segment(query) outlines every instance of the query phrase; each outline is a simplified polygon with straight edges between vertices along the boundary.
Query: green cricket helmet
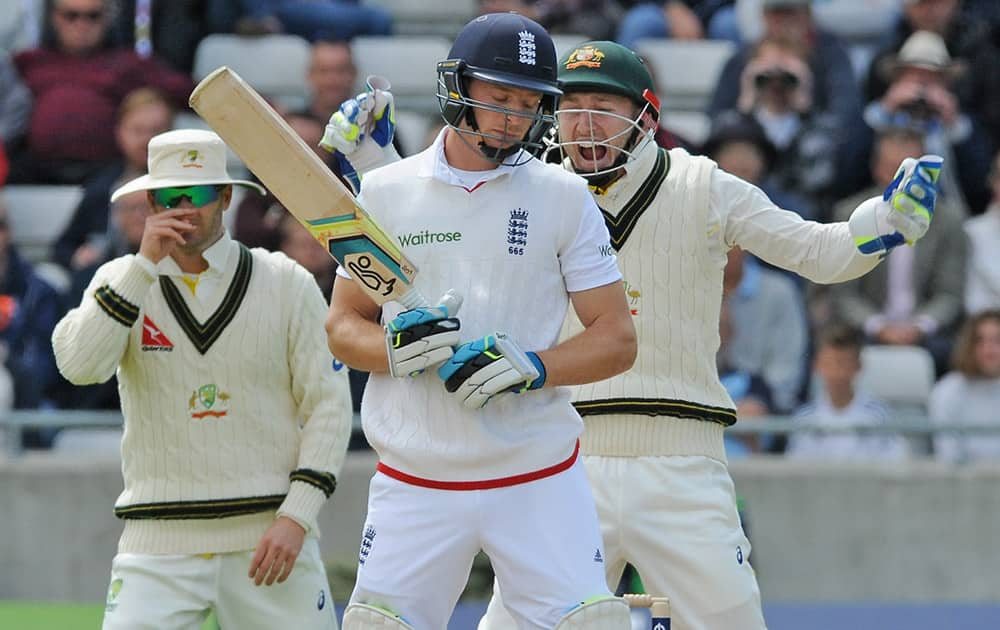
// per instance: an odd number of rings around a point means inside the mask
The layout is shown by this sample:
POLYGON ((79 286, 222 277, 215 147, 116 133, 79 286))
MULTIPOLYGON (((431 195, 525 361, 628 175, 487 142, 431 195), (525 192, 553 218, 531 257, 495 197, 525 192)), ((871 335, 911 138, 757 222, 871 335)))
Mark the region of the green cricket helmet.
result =
POLYGON ((572 132, 575 137, 568 137, 560 132, 550 151, 558 146, 562 162, 587 179, 594 186, 603 187, 624 173, 623 167, 639 153, 646 144, 653 142, 656 124, 651 128, 643 119, 648 112, 655 123, 659 118, 660 103, 654 92, 653 80, 646 64, 638 54, 626 47, 611 41, 590 41, 578 45, 560 58, 558 68, 558 77, 564 93, 594 92, 624 96, 636 105, 637 111, 632 119, 614 112, 582 109, 570 109, 563 105, 556 113, 560 122, 571 116, 584 116, 590 126, 589 134, 580 134, 578 128, 572 132), (572 146, 579 149, 568 154, 565 149, 572 146), (575 159, 566 161, 571 154, 575 159), (621 129, 612 133, 609 129, 621 129))

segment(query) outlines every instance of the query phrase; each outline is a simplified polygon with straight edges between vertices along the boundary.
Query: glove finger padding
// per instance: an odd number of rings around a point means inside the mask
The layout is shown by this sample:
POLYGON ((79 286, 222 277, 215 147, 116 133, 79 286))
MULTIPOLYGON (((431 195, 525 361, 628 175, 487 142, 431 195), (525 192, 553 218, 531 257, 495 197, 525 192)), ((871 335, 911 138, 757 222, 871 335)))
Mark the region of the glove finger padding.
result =
POLYGON ((503 333, 499 332, 464 344, 457 349, 452 357, 438 369, 438 375, 445 383, 446 390, 456 396, 466 408, 480 409, 495 395, 505 392, 522 393, 527 390, 540 388, 545 382, 545 369, 536 353, 523 351, 503 333))
POLYGON ((356 192, 360 189, 360 179, 365 173, 385 164, 398 160, 399 156, 392 143, 396 127, 394 98, 389 89, 389 81, 374 75, 368 78, 368 90, 344 102, 329 120, 319 145, 324 149, 334 153, 342 174, 350 181, 356 192))
POLYGON ((435 307, 418 308, 402 312, 385 326, 387 354, 390 374, 395 377, 414 376, 451 358, 454 352, 453 347, 460 343, 460 321, 455 317, 449 317, 459 310, 457 305, 450 308, 445 303, 435 307))
POLYGON ((936 198, 936 186, 943 162, 940 156, 926 155, 917 160, 907 157, 901 165, 894 179, 883 196, 884 200, 889 202, 893 210, 887 217, 889 224, 896 228, 910 245, 925 234, 932 220, 936 198))
POLYGON ((849 228, 856 245, 862 254, 883 255, 895 247, 905 243, 913 244, 925 234, 933 217, 937 188, 937 182, 944 159, 934 155, 925 155, 918 159, 906 158, 881 197, 874 197, 862 203, 852 214, 849 220, 849 228))

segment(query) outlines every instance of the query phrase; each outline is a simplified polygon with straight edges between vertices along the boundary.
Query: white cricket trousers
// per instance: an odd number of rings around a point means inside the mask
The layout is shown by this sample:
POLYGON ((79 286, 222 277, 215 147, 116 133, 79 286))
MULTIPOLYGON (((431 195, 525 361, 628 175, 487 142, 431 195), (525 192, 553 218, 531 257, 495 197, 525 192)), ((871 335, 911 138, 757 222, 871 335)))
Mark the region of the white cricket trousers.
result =
MULTIPOLYGON (((583 457, 598 509, 606 555, 607 583, 617 585, 627 561, 637 569, 647 593, 670 597, 672 610, 672 630, 765 630, 758 584, 748 560, 751 548, 739 521, 734 486, 725 463, 703 456, 614 457, 589 455, 583 457)), ((478 630, 515 630, 516 626, 504 607, 508 591, 502 589, 503 602, 495 594, 478 630)))
POLYGON ((357 582, 350 601, 386 607, 405 619, 416 630, 444 630, 470 574, 473 559, 481 549, 488 556, 520 630, 551 630, 567 611, 585 599, 610 595, 605 579, 604 556, 595 508, 582 464, 577 460, 570 468, 558 474, 521 484, 484 490, 443 490, 411 485, 377 472, 371 481, 367 521, 363 529, 357 582))
POLYGON ((290 577, 283 583, 257 586, 248 576, 253 551, 219 554, 187 555, 118 553, 114 559, 102 630, 199 630, 210 610, 215 609, 220 627, 226 630, 338 630, 335 609, 316 539, 307 537, 290 577))

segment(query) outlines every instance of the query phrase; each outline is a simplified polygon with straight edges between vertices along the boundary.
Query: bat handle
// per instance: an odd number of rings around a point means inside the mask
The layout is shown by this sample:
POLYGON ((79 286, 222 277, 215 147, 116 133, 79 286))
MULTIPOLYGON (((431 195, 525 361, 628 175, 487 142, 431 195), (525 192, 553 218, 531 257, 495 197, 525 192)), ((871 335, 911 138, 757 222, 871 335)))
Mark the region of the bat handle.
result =
MULTIPOLYGON (((401 296, 397 301, 406 309, 411 309, 425 307, 432 305, 417 288, 411 287, 408 291, 401 296)), ((455 317, 462 304, 463 300, 462 296, 453 289, 445 293, 437 303, 439 305, 444 306, 447 310, 449 317, 455 317)))

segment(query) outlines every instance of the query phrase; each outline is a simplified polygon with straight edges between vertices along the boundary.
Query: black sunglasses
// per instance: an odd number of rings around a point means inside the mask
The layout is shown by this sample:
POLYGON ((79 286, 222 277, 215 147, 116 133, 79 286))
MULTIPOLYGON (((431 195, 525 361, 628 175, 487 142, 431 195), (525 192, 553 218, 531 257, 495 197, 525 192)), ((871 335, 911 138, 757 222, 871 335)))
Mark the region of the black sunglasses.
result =
POLYGON ((99 9, 86 11, 82 10, 66 9, 60 9, 56 11, 62 18, 70 22, 74 22, 83 19, 92 22, 96 22, 100 20, 104 14, 103 10, 99 9))

